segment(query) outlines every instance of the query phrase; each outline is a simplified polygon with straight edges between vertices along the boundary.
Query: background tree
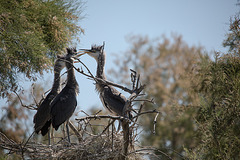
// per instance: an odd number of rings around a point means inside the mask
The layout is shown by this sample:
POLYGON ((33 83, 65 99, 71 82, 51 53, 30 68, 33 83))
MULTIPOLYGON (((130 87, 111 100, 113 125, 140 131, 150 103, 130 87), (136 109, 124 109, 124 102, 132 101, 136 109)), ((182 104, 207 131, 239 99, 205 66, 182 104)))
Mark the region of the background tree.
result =
POLYGON ((151 40, 147 37, 135 36, 129 38, 130 45, 130 50, 126 51, 122 56, 117 58, 122 60, 118 64, 119 70, 111 70, 111 73, 117 77, 122 77, 122 81, 125 81, 130 68, 134 69, 141 74, 142 83, 147 84, 146 90, 145 91, 148 98, 154 97, 155 105, 148 104, 143 108, 146 110, 154 108, 160 111, 162 113, 157 122, 156 135, 153 135, 152 130, 153 132, 152 123, 154 117, 146 116, 142 118, 142 123, 144 134, 142 141, 143 144, 153 146, 158 148, 162 151, 171 155, 172 158, 176 159, 180 159, 184 151, 184 147, 193 148, 200 142, 195 138, 197 126, 194 122, 194 116, 196 112, 195 106, 199 103, 198 95, 187 91, 191 85, 191 81, 187 76, 197 61, 199 56, 202 55, 203 51, 202 47, 189 46, 183 41, 181 36, 173 35, 171 39, 169 39, 163 36, 158 39, 151 40), (120 76, 119 73, 123 74, 120 76))
POLYGON ((202 134, 202 138, 201 142, 193 151, 189 151, 189 157, 192 159, 240 159, 240 153, 239 149, 240 143, 240 115, 239 117, 240 109, 240 58, 239 41, 240 37, 239 30, 239 20, 237 17, 230 25, 230 32, 227 36, 227 38, 224 42, 224 45, 229 47, 229 52, 225 54, 216 53, 214 61, 203 59, 198 65, 193 75, 196 77, 192 88, 201 96, 201 102, 199 107, 199 111, 197 115, 198 132, 202 134))
POLYGON ((35 80, 37 74, 42 74, 44 70, 50 69, 50 67, 56 55, 60 53, 67 44, 80 33, 84 31, 80 27, 75 24, 76 20, 79 20, 81 3, 76 1, 56 0, 47 1, 43 0, 1 0, 0 3, 0 65, 5 67, 0 68, 0 89, 1 97, 5 97, 9 92, 9 90, 15 91, 18 87, 18 78, 21 72, 30 80, 35 80))

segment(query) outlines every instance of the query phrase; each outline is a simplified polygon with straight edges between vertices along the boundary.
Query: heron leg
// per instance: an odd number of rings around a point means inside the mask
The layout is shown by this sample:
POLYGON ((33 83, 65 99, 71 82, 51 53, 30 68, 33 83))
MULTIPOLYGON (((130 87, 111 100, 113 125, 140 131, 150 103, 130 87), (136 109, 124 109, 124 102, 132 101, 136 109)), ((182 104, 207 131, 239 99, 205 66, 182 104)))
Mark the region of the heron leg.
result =
MULTIPOLYGON (((62 129, 63 137, 67 137, 65 135, 65 129, 64 125, 62 125, 62 129)), ((65 124, 67 123, 65 122, 64 122, 65 124)))
POLYGON ((117 134, 120 130, 121 126, 121 120, 117 120, 119 121, 119 124, 117 130, 117 134))
POLYGON ((48 133, 48 144, 51 145, 51 134, 50 136, 51 132, 50 134, 51 130, 49 130, 48 133))
POLYGON ((69 120, 66 122, 66 127, 68 139, 69 143, 72 143, 70 141, 69 128, 68 126, 69 120))

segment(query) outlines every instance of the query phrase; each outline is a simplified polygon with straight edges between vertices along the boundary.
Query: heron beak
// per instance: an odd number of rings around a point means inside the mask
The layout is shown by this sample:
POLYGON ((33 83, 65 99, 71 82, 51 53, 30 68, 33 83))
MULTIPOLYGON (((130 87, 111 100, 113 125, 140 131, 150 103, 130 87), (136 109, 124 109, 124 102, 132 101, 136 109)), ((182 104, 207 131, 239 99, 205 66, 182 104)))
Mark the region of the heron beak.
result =
POLYGON ((81 51, 83 52, 89 54, 87 53, 92 53, 92 50, 86 49, 79 49, 82 50, 78 52, 82 52, 81 51))
MULTIPOLYGON (((77 54, 78 54, 78 55, 76 55, 72 58, 75 58, 76 59, 85 54, 87 54, 85 52, 83 53, 80 52, 82 52, 83 51, 79 51, 75 53, 77 54), (77 53, 80 53, 80 54, 77 53)), ((79 61, 74 61, 74 63, 79 63, 79 61)))
POLYGON ((77 56, 76 54, 76 56, 73 57, 79 57, 87 53, 84 52, 85 53, 83 53, 80 52, 82 52, 83 51, 80 51, 75 53, 78 54, 77 56), (79 54, 77 53, 81 53, 79 54))

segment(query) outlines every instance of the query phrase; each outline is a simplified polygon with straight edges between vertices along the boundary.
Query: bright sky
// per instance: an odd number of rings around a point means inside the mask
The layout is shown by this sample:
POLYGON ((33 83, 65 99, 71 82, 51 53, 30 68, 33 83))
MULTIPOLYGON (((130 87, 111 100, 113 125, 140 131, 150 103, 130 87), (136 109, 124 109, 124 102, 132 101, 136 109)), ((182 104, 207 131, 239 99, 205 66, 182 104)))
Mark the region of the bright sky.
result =
MULTIPOLYGON (((173 32, 182 35, 184 40, 190 45, 201 45, 205 47, 207 51, 216 50, 224 51, 222 43, 228 30, 230 17, 235 15, 239 8, 236 6, 237 0, 167 0, 123 0, 119 1, 107 0, 102 1, 98 0, 90 0, 85 2, 83 13, 87 16, 78 23, 85 31, 85 35, 80 36, 81 43, 77 45, 77 49, 82 48, 90 48, 92 44, 97 44, 101 45, 104 40, 105 42, 105 50, 107 55, 105 71, 117 66, 113 62, 114 58, 113 53, 121 54, 128 49, 130 45, 126 43, 125 38, 130 35, 147 35, 151 38, 157 38, 164 34, 169 38, 173 32)), ((94 106, 104 110, 96 92, 92 81, 78 73, 76 75, 80 88, 80 93, 78 97, 78 106, 75 113, 82 109, 86 111, 94 106)), ((87 55, 81 58, 83 62, 87 65, 94 75, 96 71, 96 61, 87 55)), ((50 88, 52 84, 53 76, 51 73, 38 80, 50 88)), ((29 88, 31 87, 31 83, 26 83, 24 79, 21 83, 29 84, 29 88)), ((77 63, 76 67, 81 67, 77 63)), ((112 78, 107 74, 107 78, 112 78)))
MULTIPOLYGON (((106 71, 116 66, 113 62, 114 58, 113 54, 115 53, 120 54, 127 50, 130 45, 126 43, 125 38, 129 35, 147 35, 151 38, 157 38, 164 34, 169 38, 173 32, 182 35, 184 40, 190 45, 201 45, 205 47, 207 51, 215 50, 220 51, 227 50, 222 47, 222 43, 228 30, 230 17, 235 15, 239 8, 236 6, 237 0, 180 0, 170 0, 166 1, 162 0, 123 0, 119 1, 107 0, 103 1, 93 0, 88 0, 85 5, 83 14, 87 15, 80 23, 81 27, 85 30, 85 35, 80 36, 81 42, 77 48, 90 48, 92 44, 97 44, 101 45, 104 40, 105 42, 105 50, 107 54, 106 65, 106 71)), ((90 80, 86 80, 86 78, 79 74, 77 74, 78 81, 80 86, 80 94, 78 97, 78 109, 85 109, 94 106, 102 106, 94 89, 95 87, 90 80)), ((96 68, 96 61, 87 55, 82 57, 82 61, 88 65, 91 71, 95 74, 96 68)), ((107 78, 111 78, 109 74, 107 78)))

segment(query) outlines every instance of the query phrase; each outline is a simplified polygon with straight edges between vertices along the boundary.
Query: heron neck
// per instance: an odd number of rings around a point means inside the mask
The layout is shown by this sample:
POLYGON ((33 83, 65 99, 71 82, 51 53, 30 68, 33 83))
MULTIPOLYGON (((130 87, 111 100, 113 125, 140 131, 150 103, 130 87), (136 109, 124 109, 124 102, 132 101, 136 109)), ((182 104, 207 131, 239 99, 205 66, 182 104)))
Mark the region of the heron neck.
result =
POLYGON ((97 78, 106 79, 105 72, 104 73, 105 65, 105 55, 101 54, 103 55, 99 56, 98 61, 97 71, 96 76, 97 78))
POLYGON ((52 92, 53 94, 57 94, 59 92, 60 88, 60 74, 61 70, 57 69, 54 68, 54 82, 52 88, 52 92))
POLYGON ((79 89, 78 86, 78 84, 75 77, 75 72, 73 66, 72 67, 73 64, 68 63, 67 65, 66 63, 67 69, 68 70, 67 73, 68 73, 67 78, 67 82, 66 86, 68 86, 68 87, 76 89, 77 94, 79 89))

